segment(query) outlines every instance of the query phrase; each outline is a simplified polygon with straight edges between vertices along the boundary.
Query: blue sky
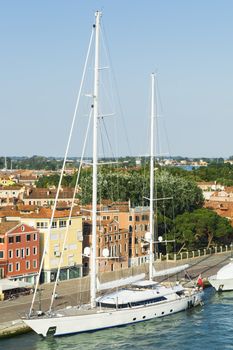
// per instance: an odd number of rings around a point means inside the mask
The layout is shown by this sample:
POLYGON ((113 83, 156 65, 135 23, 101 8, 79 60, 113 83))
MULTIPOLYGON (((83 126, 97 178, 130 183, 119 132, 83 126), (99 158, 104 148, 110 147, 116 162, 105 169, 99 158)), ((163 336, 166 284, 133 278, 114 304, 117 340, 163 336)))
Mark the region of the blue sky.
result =
MULTIPOLYGON (((162 107, 160 111, 166 129, 170 154, 194 157, 227 157, 233 154, 232 143, 233 117, 233 2, 229 0, 114 0, 90 1, 66 0, 0 0, 0 41, 1 45, 0 66, 0 118, 1 122, 0 155, 30 155, 62 156, 64 153, 85 57, 95 10, 100 9, 103 13, 103 24, 106 32, 124 116, 132 154, 136 155, 146 153, 148 110, 148 97, 150 72, 158 71, 158 81, 162 107)), ((126 146, 121 150, 121 154, 129 154, 126 146)))

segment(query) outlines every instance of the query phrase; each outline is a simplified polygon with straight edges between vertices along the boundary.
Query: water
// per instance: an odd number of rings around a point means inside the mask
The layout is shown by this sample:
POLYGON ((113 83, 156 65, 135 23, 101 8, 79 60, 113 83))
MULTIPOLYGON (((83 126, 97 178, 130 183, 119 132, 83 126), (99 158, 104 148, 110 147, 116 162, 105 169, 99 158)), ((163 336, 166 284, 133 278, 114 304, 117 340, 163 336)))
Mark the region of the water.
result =
POLYGON ((0 350, 74 350, 78 349, 83 350, 101 350, 116 349, 127 350, 131 349, 138 350, 148 350, 152 349, 167 350, 184 350, 209 349, 213 350, 226 349, 233 349, 233 292, 227 292, 220 294, 214 293, 214 289, 210 288, 205 291, 205 305, 191 310, 166 317, 144 322, 138 324, 120 328, 115 328, 92 333, 45 339, 31 333, 5 340, 0 340, 0 350))

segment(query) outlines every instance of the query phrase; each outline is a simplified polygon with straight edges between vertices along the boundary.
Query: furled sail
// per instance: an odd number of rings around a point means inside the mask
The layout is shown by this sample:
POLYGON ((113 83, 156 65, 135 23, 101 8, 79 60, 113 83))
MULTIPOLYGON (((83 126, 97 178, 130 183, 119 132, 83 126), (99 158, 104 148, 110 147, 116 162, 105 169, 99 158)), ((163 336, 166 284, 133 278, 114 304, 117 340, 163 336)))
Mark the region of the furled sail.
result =
POLYGON ((172 268, 165 269, 160 271, 155 271, 154 269, 153 273, 153 277, 155 277, 171 275, 178 273, 189 268, 189 264, 184 264, 186 265, 183 265, 172 268))
POLYGON ((127 285, 134 283, 141 280, 145 279, 145 274, 144 273, 134 276, 132 276, 127 278, 119 279, 121 280, 116 280, 104 283, 101 284, 97 278, 97 288, 99 291, 104 290, 111 289, 127 285))

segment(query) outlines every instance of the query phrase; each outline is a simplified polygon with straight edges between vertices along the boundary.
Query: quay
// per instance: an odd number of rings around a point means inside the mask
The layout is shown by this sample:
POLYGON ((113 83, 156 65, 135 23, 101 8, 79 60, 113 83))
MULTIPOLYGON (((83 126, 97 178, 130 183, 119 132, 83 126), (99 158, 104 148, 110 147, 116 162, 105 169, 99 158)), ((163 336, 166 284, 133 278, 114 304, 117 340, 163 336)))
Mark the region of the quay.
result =
MULTIPOLYGON (((0 338, 9 337, 25 333, 31 330, 27 327, 20 318, 29 311, 32 299, 32 295, 24 295, 12 300, 0 301, 0 338)), ((156 261, 155 266, 157 271, 188 263, 190 266, 188 270, 190 276, 194 281, 201 273, 204 281, 207 281, 208 277, 216 273, 220 268, 228 263, 231 255, 230 251, 224 251, 226 252, 214 253, 208 255, 189 258, 183 260, 173 261, 166 260, 156 261)), ((74 279, 66 281, 60 281, 57 289, 58 297, 55 301, 54 308, 62 308, 67 306, 80 304, 88 302, 90 285, 89 277, 83 277, 85 278, 74 279)), ((38 309, 39 304, 42 311, 47 310, 50 304, 54 283, 40 285, 41 290, 36 299, 36 303, 35 308, 38 309)), ((111 272, 103 274, 103 282, 119 278, 126 277, 133 272, 135 274, 148 271, 148 263, 140 266, 118 271, 111 272)), ((182 272, 181 277, 184 277, 184 272, 182 272)))

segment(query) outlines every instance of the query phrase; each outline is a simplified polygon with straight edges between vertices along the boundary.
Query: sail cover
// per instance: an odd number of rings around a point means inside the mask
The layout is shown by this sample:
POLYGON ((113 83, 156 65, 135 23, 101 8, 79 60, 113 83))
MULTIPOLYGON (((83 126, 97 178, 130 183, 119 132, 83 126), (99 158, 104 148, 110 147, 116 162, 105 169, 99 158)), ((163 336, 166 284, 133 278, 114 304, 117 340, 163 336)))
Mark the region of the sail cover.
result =
POLYGON ((98 279, 97 280, 97 288, 99 291, 104 290, 111 289, 127 285, 134 283, 141 280, 145 279, 145 274, 143 273, 138 275, 129 277, 128 278, 124 278, 119 280, 112 281, 101 284, 100 283, 98 279))
POLYGON ((183 265, 172 268, 165 269, 160 271, 155 271, 154 269, 153 273, 153 277, 157 277, 162 276, 172 275, 187 269, 189 268, 189 264, 184 264, 186 265, 183 265))

